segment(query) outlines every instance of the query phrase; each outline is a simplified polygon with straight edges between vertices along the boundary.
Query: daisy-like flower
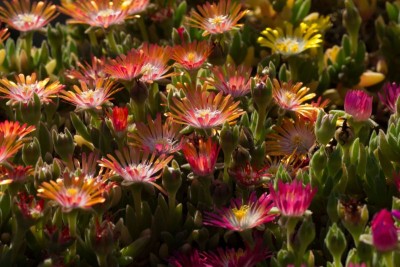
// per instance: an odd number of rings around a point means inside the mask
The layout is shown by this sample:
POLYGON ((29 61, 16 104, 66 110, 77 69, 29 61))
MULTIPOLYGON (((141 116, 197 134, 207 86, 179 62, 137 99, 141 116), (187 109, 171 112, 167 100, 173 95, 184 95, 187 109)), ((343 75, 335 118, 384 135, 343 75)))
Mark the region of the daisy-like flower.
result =
POLYGON ((50 78, 38 82, 36 73, 34 73, 30 76, 24 76, 24 74, 19 74, 16 78, 16 82, 11 81, 6 78, 0 79, 0 92, 5 94, 4 98, 9 99, 9 104, 14 105, 20 103, 26 104, 34 99, 34 93, 38 96, 42 104, 47 104, 52 102, 52 98, 56 98, 58 95, 58 93, 65 87, 57 81, 49 84, 50 78))
POLYGON ((10 33, 8 32, 8 28, 4 28, 0 30, 0 44, 1 44, 9 37, 10 33))
POLYGON ((368 95, 367 93, 361 90, 351 90, 346 93, 344 105, 344 109, 346 113, 352 116, 355 121, 365 121, 369 119, 372 113, 372 105, 373 97, 368 95))
POLYGON ((197 6, 198 12, 194 11, 191 12, 191 17, 188 18, 188 22, 189 26, 200 29, 204 30, 203 35, 204 36, 211 34, 221 34, 235 29, 239 29, 242 25, 237 22, 243 17, 244 17, 248 10, 241 11, 241 4, 237 2, 232 3, 231 0, 223 0, 211 4, 208 2, 202 6, 199 5, 197 6))
POLYGON ((270 257, 271 256, 268 252, 267 248, 262 245, 262 239, 259 239, 252 249, 249 245, 245 250, 241 249, 236 250, 232 248, 225 249, 219 248, 215 251, 204 253, 202 255, 205 259, 206 264, 215 267, 223 267, 227 266, 238 267, 251 267, 255 266, 260 262, 270 257))
POLYGON ((109 154, 107 155, 108 159, 104 158, 99 161, 100 165, 110 170, 115 174, 121 176, 123 180, 121 185, 128 186, 137 183, 150 183, 157 187, 159 187, 154 183, 161 175, 160 171, 172 160, 172 156, 167 157, 164 155, 157 157, 156 154, 150 154, 146 152, 141 152, 139 148, 132 147, 126 148, 122 151, 115 151, 117 158, 109 154))
POLYGON ((199 252, 199 251, 195 249, 189 253, 186 254, 182 253, 177 253, 167 261, 173 266, 176 267, 189 267, 187 266, 194 267, 213 267, 210 265, 206 264, 205 259, 199 252))
POLYGON ((221 126, 226 122, 232 125, 244 112, 237 106, 241 103, 239 101, 235 102, 233 101, 231 95, 223 96, 222 92, 217 94, 208 92, 199 87, 195 89, 186 88, 186 97, 182 99, 174 97, 170 106, 171 111, 167 114, 177 123, 188 125, 200 129, 209 129, 221 126))
POLYGON ((252 229, 275 219, 276 215, 269 213, 273 206, 273 200, 270 195, 263 194, 258 199, 254 191, 250 196, 247 204, 243 203, 243 200, 240 198, 232 200, 229 208, 222 208, 217 210, 213 213, 209 212, 205 212, 203 222, 204 225, 214 226, 235 231, 243 231, 247 229, 252 229))
POLYGON ((0 185, 3 185, 13 183, 19 183, 24 184, 29 176, 33 174, 35 170, 30 166, 26 166, 19 165, 15 166, 12 166, 12 169, 7 168, 3 166, 0 166, 0 185))
POLYGON ((101 109, 108 101, 112 99, 111 96, 123 88, 116 88, 116 85, 112 80, 98 79, 96 82, 95 86, 89 88, 85 82, 82 81, 80 82, 81 88, 76 85, 73 86, 74 91, 70 91, 64 90, 61 91, 61 98, 74 105, 76 105, 77 110, 97 109, 101 109))
POLYGON ((270 193, 274 201, 275 205, 280 211, 283 216, 290 217, 301 217, 306 211, 311 203, 312 200, 317 191, 316 189, 312 189, 310 183, 304 187, 301 181, 295 180, 289 183, 284 183, 280 180, 278 183, 276 191, 272 185, 270 188, 270 193))
POLYGON ((129 135, 132 145, 137 147, 143 150, 151 153, 162 154, 172 154, 180 150, 182 146, 181 135, 179 132, 181 130, 181 126, 173 122, 171 118, 167 119, 163 125, 162 121, 161 114, 157 114, 156 119, 153 121, 149 116, 147 125, 139 121, 136 125, 136 131, 129 135))
POLYGON ((63 212, 69 212, 76 209, 88 209, 97 204, 102 203, 106 200, 103 196, 103 190, 101 190, 102 183, 98 183, 96 179, 86 179, 85 175, 76 176, 69 173, 64 173, 64 176, 56 181, 43 182, 38 190, 38 196, 42 198, 48 199, 53 201, 62 208, 63 212))
POLYGON ((68 23, 75 24, 86 24, 94 27, 107 28, 113 25, 123 24, 126 19, 130 18, 130 14, 129 3, 133 1, 115 0, 103 0, 81 1, 76 1, 72 2, 63 0, 59 9, 62 12, 67 15, 72 17, 72 19, 68 20, 68 23))
POLYGON ((272 53, 278 53, 287 56, 296 55, 310 48, 314 48, 319 47, 322 42, 322 36, 315 27, 310 27, 304 23, 301 23, 297 28, 293 29, 293 25, 287 22, 284 29, 278 28, 274 29, 268 28, 261 32, 262 36, 258 38, 258 42, 262 46, 270 48, 272 51, 272 53))
POLYGON ((171 58, 175 60, 177 65, 189 71, 197 70, 202 67, 202 65, 206 62, 208 57, 212 53, 212 48, 208 41, 195 41, 190 43, 186 43, 186 42, 181 45, 174 46, 172 49, 172 53, 171 58))
POLYGON ((383 92, 379 92, 378 95, 380 100, 383 104, 385 106, 393 113, 397 112, 396 111, 396 102, 400 95, 400 86, 393 82, 394 83, 386 83, 383 88, 382 87, 383 92))
POLYGON ((11 2, 3 1, 4 7, 0 7, 0 20, 7 24, 11 27, 19 31, 24 32, 37 30, 42 28, 45 26, 57 16, 56 9, 56 5, 51 4, 45 1, 33 2, 32 5, 30 0, 15 0, 11 2))
POLYGON ((112 114, 108 115, 111 120, 113 127, 114 131, 117 133, 122 133, 126 131, 128 124, 128 108, 126 107, 114 107, 112 111, 112 114))
POLYGON ((79 81, 83 81, 86 83, 91 85, 91 86, 95 85, 96 81, 101 78, 107 78, 110 76, 105 72, 104 68, 105 64, 105 59, 100 59, 94 56, 92 56, 91 63, 86 62, 83 64, 80 62, 77 63, 77 68, 75 69, 67 70, 66 72, 66 76, 67 78, 79 81))
POLYGON ((265 179, 270 177, 272 175, 268 173, 268 166, 261 168, 255 168, 249 163, 244 164, 246 165, 239 166, 229 169, 229 174, 233 177, 234 177, 237 183, 245 187, 257 186, 261 184, 264 180, 265 179))
POLYGON ((141 46, 142 47, 138 50, 145 55, 143 64, 141 67, 141 73, 143 76, 139 79, 143 82, 149 83, 172 76, 174 73, 168 73, 171 67, 167 65, 170 58, 170 47, 162 47, 155 44, 150 44, 146 43, 141 46))
POLYGON ((288 155, 296 154, 299 155, 306 155, 309 151, 311 147, 315 144, 316 139, 313 124, 309 123, 299 120, 294 121, 288 120, 284 120, 282 125, 278 126, 274 128, 275 132, 268 135, 267 137, 268 141, 266 141, 266 148, 269 154, 273 156, 288 155))
POLYGON ((251 74, 252 68, 244 66, 244 65, 236 67, 233 65, 229 65, 227 66, 216 66, 212 68, 213 77, 208 79, 207 78, 207 82, 226 95, 230 95, 235 98, 243 96, 248 94, 251 90, 251 74))
POLYGON ((187 142, 183 145, 182 149, 183 153, 191 168, 193 173, 198 176, 207 176, 213 174, 215 167, 220 148, 217 142, 214 142, 211 137, 206 140, 202 139, 196 140, 192 142, 187 142))
POLYGON ((279 82, 276 78, 273 81, 273 97, 278 106, 283 109, 288 111, 292 111, 304 117, 308 118, 313 117, 314 113, 317 108, 315 106, 308 104, 302 104, 306 101, 311 99, 315 97, 315 93, 308 93, 310 88, 302 86, 302 82, 299 82, 294 85, 290 81, 289 83, 283 82, 279 82))
POLYGON ((146 55, 142 52, 135 49, 131 49, 126 55, 121 55, 115 59, 110 61, 104 66, 104 71, 113 78, 126 81, 131 81, 139 78, 142 74, 142 69, 145 63, 146 55))
POLYGON ((21 125, 18 121, 13 122, 11 121, 5 121, 0 123, 0 133, 1 135, 2 133, 5 138, 16 138, 16 140, 20 140, 27 135, 32 132, 36 130, 34 126, 27 126, 27 124, 26 123, 21 125))

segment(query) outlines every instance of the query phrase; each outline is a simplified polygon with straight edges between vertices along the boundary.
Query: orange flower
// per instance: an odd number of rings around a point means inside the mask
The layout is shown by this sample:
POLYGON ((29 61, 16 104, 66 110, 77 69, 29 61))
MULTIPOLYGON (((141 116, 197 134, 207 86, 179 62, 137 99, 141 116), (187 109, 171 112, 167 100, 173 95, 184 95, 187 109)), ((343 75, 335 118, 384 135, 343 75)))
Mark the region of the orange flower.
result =
POLYGON ((112 25, 123 24, 126 19, 130 18, 130 14, 129 3, 123 0, 100 0, 82 1, 68 2, 63 0, 59 10, 67 15, 73 18, 67 22, 73 24, 87 24, 94 27, 107 28, 112 25))
POLYGON ((91 64, 87 62, 83 64, 79 62, 77 64, 77 68, 75 69, 67 70, 66 72, 66 76, 70 79, 78 80, 79 81, 83 81, 88 84, 95 85, 96 81, 100 78, 108 78, 109 75, 105 73, 104 67, 105 63, 105 59, 104 58, 100 59, 92 55, 91 64))
POLYGON ((179 66, 187 70, 196 70, 200 68, 206 61, 209 55, 211 54, 212 48, 207 41, 203 41, 199 42, 195 41, 191 43, 185 43, 182 45, 178 45, 172 48, 172 53, 171 58, 174 59, 179 66))
POLYGON ((221 34, 231 30, 240 28, 242 25, 237 23, 247 12, 247 10, 241 12, 241 4, 237 2, 232 4, 230 0, 222 0, 211 4, 208 2, 202 6, 198 5, 197 8, 199 12, 193 11, 191 13, 191 17, 187 19, 189 26, 196 28, 203 29, 204 31, 203 36, 206 36, 210 34, 221 34))
POLYGON ((170 58, 170 47, 163 47, 153 44, 144 43, 139 51, 145 55, 144 61, 141 70, 143 76, 139 79, 144 82, 151 83, 155 81, 169 77, 173 75, 173 73, 167 74, 171 67, 167 65, 170 58))
POLYGON ((44 1, 34 2, 32 5, 30 0, 15 0, 11 2, 3 1, 5 8, 0 6, 0 20, 6 23, 13 28, 19 31, 23 32, 37 30, 42 28, 45 26, 57 16, 56 9, 56 5, 53 5, 44 1))
POLYGON ((135 49, 131 49, 126 55, 121 55, 115 59, 109 61, 107 65, 104 66, 104 71, 113 78, 127 81, 131 81, 138 78, 142 75, 142 68, 145 63, 146 55, 142 52, 135 49))
POLYGON ((47 104, 52 102, 51 98, 56 98, 64 86, 57 81, 54 82, 48 85, 50 78, 38 82, 36 73, 34 73, 30 76, 24 76, 24 74, 20 74, 15 78, 17 82, 10 81, 6 78, 1 79, 0 82, 3 86, 0 86, 0 92, 1 92, 7 95, 3 98, 9 99, 9 103, 12 105, 20 103, 24 103, 25 104, 33 100, 35 93, 39 98, 41 103, 47 104))

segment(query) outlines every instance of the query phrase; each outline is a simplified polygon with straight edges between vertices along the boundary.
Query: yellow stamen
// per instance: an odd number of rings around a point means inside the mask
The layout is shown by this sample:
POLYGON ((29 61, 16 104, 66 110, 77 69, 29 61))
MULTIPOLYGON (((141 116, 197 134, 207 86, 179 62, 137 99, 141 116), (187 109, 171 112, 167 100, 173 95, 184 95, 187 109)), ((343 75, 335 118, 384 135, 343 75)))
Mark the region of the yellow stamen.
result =
POLYGON ((248 211, 250 207, 248 205, 244 205, 239 209, 236 208, 232 209, 232 211, 238 221, 240 221, 246 216, 248 211))

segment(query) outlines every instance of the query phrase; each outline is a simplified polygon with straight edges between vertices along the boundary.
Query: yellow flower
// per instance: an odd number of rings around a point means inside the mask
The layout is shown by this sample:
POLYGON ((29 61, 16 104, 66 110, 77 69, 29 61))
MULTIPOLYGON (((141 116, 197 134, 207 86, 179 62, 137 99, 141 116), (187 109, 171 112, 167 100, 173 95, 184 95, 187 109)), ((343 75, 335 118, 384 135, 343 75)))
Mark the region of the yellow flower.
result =
POLYGON ((272 51, 272 53, 278 53, 287 56, 296 55, 310 48, 314 48, 318 47, 322 42, 322 36, 315 27, 310 27, 304 23, 301 23, 298 28, 293 28, 293 25, 287 22, 284 29, 280 28, 273 29, 267 28, 263 31, 261 33, 262 36, 258 38, 258 42, 262 46, 270 48, 272 51))

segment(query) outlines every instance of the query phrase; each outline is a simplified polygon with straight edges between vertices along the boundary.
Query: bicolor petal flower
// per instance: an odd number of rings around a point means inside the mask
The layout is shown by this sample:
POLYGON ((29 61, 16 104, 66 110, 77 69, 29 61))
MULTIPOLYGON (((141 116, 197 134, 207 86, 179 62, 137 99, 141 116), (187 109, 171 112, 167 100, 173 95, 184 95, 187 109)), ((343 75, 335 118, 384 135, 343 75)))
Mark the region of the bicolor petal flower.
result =
POLYGON ((229 208, 223 208, 215 210, 215 212, 205 212, 203 220, 203 224, 206 225, 213 226, 235 231, 243 231, 248 229, 252 229, 256 227, 269 222, 275 219, 276 215, 270 213, 273 206, 273 200, 270 195, 264 194, 258 198, 254 192, 250 196, 248 202, 245 204, 241 198, 232 200, 229 208))
POLYGON ((79 62, 77 64, 77 68, 75 69, 67 70, 66 72, 66 76, 70 79, 76 80, 79 81, 83 81, 91 86, 95 85, 97 80, 101 78, 105 79, 109 77, 109 76, 110 75, 105 72, 105 60, 104 58, 100 59, 94 56, 92 56, 91 61, 91 63, 87 62, 83 63, 79 62))
POLYGON ((149 116, 147 125, 141 122, 136 123, 136 131, 129 135, 132 145, 137 147, 143 150, 151 153, 162 154, 172 154, 180 150, 182 146, 181 135, 179 132, 182 127, 179 125, 174 123, 171 118, 167 118, 163 125, 162 121, 161 114, 157 114, 156 119, 152 120, 149 116))
POLYGON ((191 142, 187 142, 183 144, 182 150, 185 157, 191 168, 193 173, 198 176, 207 176, 213 174, 218 156, 220 148, 217 142, 213 141, 211 137, 206 140, 200 139, 191 142))
POLYGON ((43 182, 38 190, 38 196, 52 201, 62 208, 62 212, 69 212, 76 209, 88 209, 97 204, 103 203, 106 200, 103 196, 103 190, 101 190, 102 183, 98 183, 96 179, 86 179, 85 175, 76 176, 69 173, 65 173, 64 176, 56 181, 43 182))
POLYGON ((295 180, 289 183, 284 183, 280 180, 278 183, 276 191, 272 185, 270 188, 270 193, 274 201, 275 205, 280 211, 283 216, 290 217, 301 217, 306 211, 310 205, 313 198, 317 191, 315 187, 314 190, 309 183, 304 187, 301 181, 295 180))
POLYGON ((142 152, 139 148, 132 147, 126 148, 122 151, 115 151, 116 156, 117 158, 109 154, 107 155, 108 159, 104 158, 99 161, 100 165, 110 170, 115 174, 123 178, 122 185, 127 186, 137 183, 149 183, 156 186, 155 182, 161 175, 161 170, 172 160, 173 156, 168 156, 163 155, 159 156, 155 154, 150 154, 146 152, 142 152))
POLYGON ((144 65, 147 58, 147 55, 144 54, 144 52, 136 50, 137 49, 132 49, 125 55, 121 55, 115 59, 112 60, 107 63, 104 68, 104 71, 113 78, 125 81, 132 81, 141 77, 143 73, 142 69, 144 65))
POLYGON ((174 75, 174 73, 168 73, 171 67, 167 64, 170 59, 170 47, 165 47, 159 46, 155 44, 144 43, 139 49, 139 53, 143 53, 145 57, 144 56, 144 60, 140 73, 143 75, 140 79, 142 82, 151 83, 174 75))
POLYGON ((37 30, 42 28, 55 18, 58 14, 56 11, 56 5, 54 5, 45 1, 33 2, 32 4, 30 0, 15 0, 11 2, 3 1, 4 7, 0 7, 0 20, 7 24, 11 27, 19 31, 24 32, 37 30))
POLYGON ((293 28, 293 25, 289 23, 285 23, 285 28, 278 28, 274 29, 268 28, 261 32, 262 36, 258 38, 258 42, 262 46, 270 48, 272 51, 272 53, 277 53, 281 54, 285 56, 297 55, 310 48, 315 48, 320 46, 322 42, 322 35, 318 32, 317 28, 308 26, 304 23, 300 23, 300 24, 297 28, 293 28))
POLYGON ((392 215, 388 210, 384 209, 376 213, 371 223, 372 236, 373 244, 376 249, 381 252, 385 252, 394 250, 397 246, 398 241, 398 237, 397 232, 398 230, 394 223, 392 215))
POLYGON ((182 99, 176 97, 172 98, 172 102, 170 106, 170 111, 168 114, 176 123, 188 125, 198 129, 209 129, 219 127, 223 125, 226 121, 231 125, 245 112, 238 107, 240 101, 234 102, 231 96, 223 96, 222 92, 217 94, 208 92, 199 88, 193 89, 185 88, 186 97, 182 99))
POLYGON ((112 99, 111 96, 121 90, 123 88, 116 88, 116 84, 110 80, 98 79, 94 87, 88 87, 88 84, 82 81, 80 83, 80 88, 76 85, 72 86, 74 91, 61 90, 61 97, 66 101, 76 106, 76 110, 100 109, 105 105, 112 99))
POLYGON ((308 93, 310 88, 306 87, 302 87, 303 83, 299 82, 293 85, 292 82, 287 83, 285 82, 279 82, 276 78, 273 81, 273 97, 276 103, 281 109, 294 112, 304 117, 308 118, 313 117, 314 113, 317 108, 315 106, 308 104, 304 104, 305 101, 315 98, 315 93, 308 93))
POLYGON ((314 145, 316 141, 313 124, 299 120, 299 119, 293 122, 292 120, 285 119, 280 126, 275 126, 274 129, 275 132, 267 135, 266 148, 269 155, 277 156, 284 155, 290 155, 294 154, 299 155, 306 155, 309 151, 314 145))
POLYGON ((352 116, 355 121, 365 121, 369 119, 372 113, 372 105, 373 97, 368 95, 367 93, 361 90, 351 90, 346 93, 344 104, 344 108, 345 112, 352 116))
POLYGON ((25 123, 26 124, 21 124, 17 121, 4 121, 0 123, 0 134, 3 134, 4 138, 15 138, 16 140, 20 140, 27 135, 32 132, 36 130, 34 126, 29 126, 25 123))
POLYGON ((389 112, 395 113, 396 111, 396 102, 400 95, 400 86, 393 82, 394 83, 386 83, 383 88, 382 87, 383 92, 379 92, 378 95, 380 100, 383 104, 385 106, 391 111, 389 112))
POLYGON ((3 185, 12 183, 16 183, 25 184, 25 181, 26 183, 28 177, 32 175, 34 172, 34 168, 33 170, 32 166, 28 166, 16 165, 17 166, 12 166, 12 168, 11 169, 3 166, 0 166, 0 185, 3 185))
POLYGON ((59 10, 65 14, 72 17, 72 19, 68 20, 68 23, 75 24, 85 24, 89 25, 93 27, 106 28, 113 25, 123 24, 126 19, 130 18, 131 13, 129 7, 130 2, 123 0, 103 0, 81 1, 76 1, 72 2, 63 0, 59 10))
POLYGON ((242 65, 237 67, 231 64, 227 66, 216 66, 211 69, 213 77, 207 79, 207 83, 214 87, 218 90, 224 93, 224 95, 230 95, 234 98, 240 97, 248 94, 251 90, 251 74, 252 68, 242 65))
POLYGON ((0 79, 0 92, 5 94, 4 98, 9 99, 9 104, 14 105, 20 103, 24 104, 28 103, 34 99, 34 94, 36 94, 42 104, 47 104, 52 102, 52 98, 56 98, 61 90, 65 87, 57 81, 49 84, 50 79, 48 78, 38 82, 36 73, 34 73, 30 76, 25 76, 24 74, 20 74, 15 77, 16 82, 11 81, 6 78, 0 79))
POLYGON ((188 23, 190 27, 198 28, 204 30, 203 35, 204 36, 211 34, 221 34, 232 30, 239 29, 242 25, 237 22, 247 14, 247 10, 240 11, 242 7, 240 3, 236 2, 232 3, 232 0, 222 0, 216 3, 210 3, 208 2, 201 6, 199 4, 197 7, 198 11, 192 11, 191 15, 188 19, 188 23))
POLYGON ((172 49, 172 53, 171 58, 176 61, 176 65, 189 71, 197 70, 202 67, 207 60, 208 56, 211 54, 212 48, 208 41, 194 41, 190 43, 186 43, 186 42, 181 45, 174 46, 172 49))

